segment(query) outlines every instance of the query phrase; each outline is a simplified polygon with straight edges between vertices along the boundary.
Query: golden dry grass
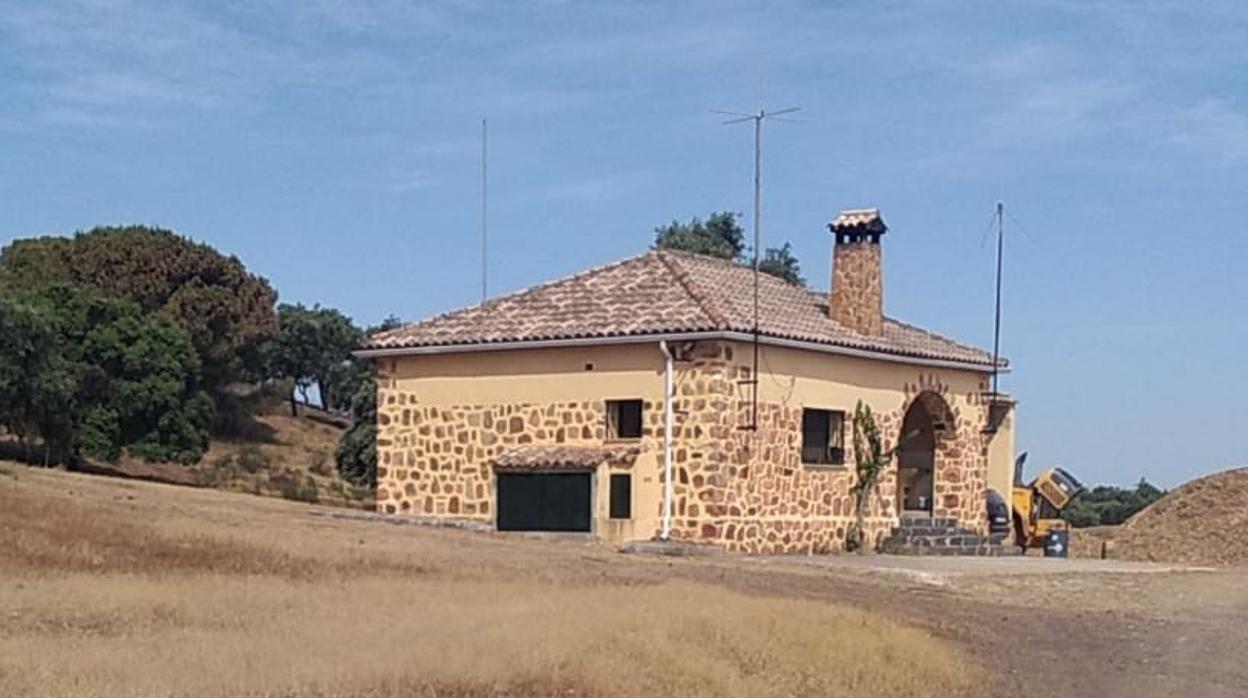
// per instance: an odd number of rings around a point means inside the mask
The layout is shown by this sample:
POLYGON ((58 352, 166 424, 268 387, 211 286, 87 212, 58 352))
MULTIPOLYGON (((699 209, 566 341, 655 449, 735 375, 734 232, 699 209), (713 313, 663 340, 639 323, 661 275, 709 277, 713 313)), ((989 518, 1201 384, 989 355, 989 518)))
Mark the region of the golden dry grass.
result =
POLYGON ((637 565, 590 546, 508 539, 311 517, 297 505, 208 492, 130 483, 104 483, 57 473, 17 471, 0 479, 0 694, 7 696, 746 696, 972 696, 984 677, 953 650, 925 633, 867 613, 817 601, 746 596, 711 584, 663 581, 652 574, 603 573, 600 566, 637 565))

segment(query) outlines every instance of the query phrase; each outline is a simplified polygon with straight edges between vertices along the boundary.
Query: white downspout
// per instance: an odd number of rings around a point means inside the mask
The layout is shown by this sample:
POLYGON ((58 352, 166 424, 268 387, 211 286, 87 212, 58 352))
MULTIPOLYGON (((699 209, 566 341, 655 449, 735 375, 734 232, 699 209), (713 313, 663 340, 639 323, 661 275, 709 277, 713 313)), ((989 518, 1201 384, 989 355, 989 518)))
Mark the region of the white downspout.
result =
POLYGON ((663 459, 664 477, 663 506, 660 538, 665 541, 669 539, 671 529, 673 496, 672 453, 673 409, 673 358, 666 341, 659 341, 659 347, 665 357, 664 378, 664 408, 663 459))

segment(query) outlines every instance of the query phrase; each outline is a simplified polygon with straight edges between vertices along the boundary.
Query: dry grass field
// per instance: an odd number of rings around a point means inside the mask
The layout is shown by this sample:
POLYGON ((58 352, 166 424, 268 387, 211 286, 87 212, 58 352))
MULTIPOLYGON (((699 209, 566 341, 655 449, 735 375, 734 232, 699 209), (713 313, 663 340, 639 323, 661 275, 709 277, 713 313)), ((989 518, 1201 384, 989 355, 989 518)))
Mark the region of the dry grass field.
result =
POLYGON ((784 598, 720 583, 732 570, 699 566, 698 562, 626 558, 587 542, 539 541, 314 516, 304 504, 234 494, 97 478, 0 465, 0 696, 647 696, 972 696, 984 689, 987 675, 949 642, 870 611, 811 598, 784 598), (697 574, 669 575, 676 564, 697 574))

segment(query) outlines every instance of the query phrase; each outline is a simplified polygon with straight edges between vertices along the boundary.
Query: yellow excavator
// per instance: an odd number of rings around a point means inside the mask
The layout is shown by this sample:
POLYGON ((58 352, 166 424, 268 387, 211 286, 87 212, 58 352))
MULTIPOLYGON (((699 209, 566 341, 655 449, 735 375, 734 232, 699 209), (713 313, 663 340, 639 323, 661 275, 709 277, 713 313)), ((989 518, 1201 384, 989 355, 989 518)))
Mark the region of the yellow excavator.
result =
POLYGON ((1004 503, 999 496, 990 496, 989 505, 990 530, 999 541, 1012 529, 1015 537, 1015 543, 1023 548, 1044 547, 1049 532, 1053 530, 1068 530, 1068 524, 1061 517, 1061 512, 1084 490, 1084 486, 1070 473, 1059 467, 1047 469, 1029 483, 1023 483, 1023 469, 1027 456, 1026 451, 1015 460, 1013 485, 1008 515, 1004 503))

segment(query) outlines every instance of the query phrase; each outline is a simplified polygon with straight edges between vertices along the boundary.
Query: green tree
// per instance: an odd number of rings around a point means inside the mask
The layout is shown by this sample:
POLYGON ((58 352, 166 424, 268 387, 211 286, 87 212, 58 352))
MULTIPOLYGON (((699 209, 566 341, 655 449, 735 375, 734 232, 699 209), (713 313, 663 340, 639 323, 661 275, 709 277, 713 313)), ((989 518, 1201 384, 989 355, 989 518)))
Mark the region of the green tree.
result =
POLYGON ((84 454, 114 461, 124 449, 149 461, 196 462, 207 449, 214 412, 212 400, 199 388, 200 360, 184 331, 162 318, 141 315, 131 311, 104 325, 91 328, 85 334, 82 352, 84 377, 79 399, 83 412, 76 439, 84 454))
POLYGON ((56 284, 5 302, 3 316, 27 319, 22 323, 6 322, 4 365, 24 371, 29 385, 2 388, 6 400, 21 400, 26 406, 26 426, 17 425, 23 439, 36 430, 45 444, 45 454, 72 465, 82 455, 114 461, 125 450, 150 460, 196 461, 206 449, 214 405, 200 387, 199 358, 185 333, 166 318, 146 315, 132 302, 103 296, 88 288, 56 284))
MULTIPOLYGON (((366 384, 375 380, 375 366, 371 360, 361 359, 350 356, 348 360, 335 366, 330 375, 330 382, 333 386, 331 402, 326 403, 327 409, 355 414, 354 403, 359 392, 366 384)), ((399 327, 403 323, 395 316, 391 315, 385 318, 380 324, 368 327, 360 334, 360 338, 399 327)))
MULTIPOLYGON (((357 382, 352 385, 349 401, 340 408, 350 411, 353 421, 352 425, 342 436, 335 452, 337 468, 343 478, 357 485, 373 487, 376 483, 377 393, 375 366, 372 360, 353 358, 350 365, 357 382)), ((399 327, 402 322, 393 315, 388 317, 379 325, 368 328, 364 334, 369 335, 399 327)))
POLYGON ((793 255, 790 242, 785 242, 780 248, 767 248, 764 256, 759 263, 759 268, 761 272, 780 278, 795 286, 805 286, 806 280, 802 277, 799 260, 793 255))
MULTIPOLYGON (((737 214, 725 211, 712 213, 705 222, 695 216, 687 224, 677 221, 655 228, 654 249, 674 249, 752 264, 752 259, 748 258, 744 232, 737 220, 737 214)), ((789 242, 778 248, 766 248, 759 262, 760 271, 783 279, 794 285, 804 285, 805 281, 800 274, 800 265, 793 253, 789 242)))
POLYGON ((60 284, 82 285, 137 303, 143 312, 162 314, 185 332, 199 355, 204 386, 215 392, 255 368, 255 348, 276 333, 275 293, 265 280, 250 273, 236 257, 223 255, 208 245, 198 243, 167 230, 140 226, 100 227, 70 237, 44 237, 16 241, 0 252, 0 286, 13 290, 37 290, 60 284))
MULTIPOLYGON (((304 403, 308 402, 310 389, 318 386, 322 408, 329 409, 341 403, 342 397, 359 384, 359 377, 351 370, 352 352, 358 345, 363 335, 344 314, 331 308, 323 308, 318 305, 309 308, 301 304, 283 304, 278 307, 279 332, 264 350, 268 373, 270 378, 292 378, 304 403)), ((292 394, 292 414, 296 414, 296 408, 292 394)))
POLYGON ((675 221, 667 225, 656 227, 654 247, 658 249, 675 249, 732 260, 739 259, 745 250, 744 231, 737 222, 737 214, 725 211, 712 213, 705 222, 695 216, 687 223, 675 221))
POLYGON ((0 294, 0 425, 17 438, 26 460, 35 460, 33 449, 35 438, 43 440, 42 460, 45 464, 52 460, 63 461, 68 454, 72 437, 72 421, 69 417, 76 385, 72 372, 60 353, 60 340, 54 320, 46 310, 0 294))
POLYGON ((353 424, 341 437, 335 451, 335 458, 338 471, 343 478, 357 485, 375 487, 377 465, 376 442, 377 435, 376 414, 377 389, 375 380, 370 377, 368 381, 360 385, 351 402, 353 424))
POLYGON ((1134 488, 1126 488, 1102 485, 1091 488, 1083 493, 1062 512, 1062 517, 1074 527, 1081 527, 1122 524, 1137 512, 1164 496, 1165 492, 1142 478, 1134 488))

